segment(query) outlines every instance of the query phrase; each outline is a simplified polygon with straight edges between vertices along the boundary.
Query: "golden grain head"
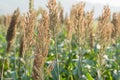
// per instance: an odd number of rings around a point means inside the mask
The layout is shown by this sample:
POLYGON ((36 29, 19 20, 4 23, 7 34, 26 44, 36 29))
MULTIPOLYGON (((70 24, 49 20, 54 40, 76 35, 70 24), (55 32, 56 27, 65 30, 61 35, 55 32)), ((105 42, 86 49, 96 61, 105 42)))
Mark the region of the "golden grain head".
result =
POLYGON ((99 40, 99 43, 102 45, 106 46, 111 43, 112 34, 114 29, 113 30, 113 25, 110 21, 110 10, 109 6, 105 6, 103 12, 102 16, 99 18, 98 25, 98 31, 97 29, 98 35, 97 36, 99 40))
POLYGON ((34 31, 35 27, 36 19, 36 12, 34 10, 30 10, 24 18, 24 22, 25 22, 24 26, 25 38, 27 39, 25 39, 27 43, 26 42, 27 46, 27 47, 31 47, 33 44, 34 31))
POLYGON ((18 9, 14 11, 10 24, 7 31, 6 39, 8 43, 7 50, 8 53, 10 50, 10 48, 12 44, 13 40, 15 37, 16 33, 17 25, 19 21, 19 18, 20 14, 19 9, 18 9))
POLYGON ((67 37, 68 40, 71 41, 74 29, 73 28, 72 22, 68 17, 66 20, 66 25, 67 37))
POLYGON ((85 5, 83 2, 79 3, 73 6, 72 10, 71 10, 71 14, 72 14, 71 20, 72 20, 74 27, 75 33, 77 38, 77 42, 81 44, 81 43, 83 43, 84 40, 83 40, 84 38, 83 38, 85 36, 85 22, 86 20, 85 20, 85 11, 84 10, 85 5), (81 42, 81 43, 80 43, 81 42))
POLYGON ((64 13, 63 7, 60 12, 59 18, 60 20, 60 24, 63 24, 64 22, 64 18, 63 11, 64 13))
POLYGON ((45 63, 48 52, 50 40, 49 31, 49 18, 48 13, 44 10, 42 13, 42 17, 40 21, 39 22, 38 28, 37 29, 38 33, 36 37, 36 45, 35 56, 33 68, 33 79, 38 80, 43 80, 43 76, 40 75, 43 75, 43 70, 42 72, 43 68, 43 67, 45 63))
POLYGON ((13 15, 8 29, 6 39, 7 41, 11 41, 15 36, 16 32, 17 24, 19 20, 19 17, 20 13, 18 8, 17 11, 16 9, 13 15))
POLYGON ((58 34, 60 29, 58 25, 59 20, 58 17, 58 8, 56 2, 56 0, 49 0, 48 7, 49 11, 50 25, 49 25, 52 35, 52 37, 54 37, 58 34))
POLYGON ((115 39, 119 38, 120 30, 120 21, 119 14, 115 13, 113 13, 112 20, 113 21, 111 21, 114 27, 113 33, 112 34, 112 38, 115 39))

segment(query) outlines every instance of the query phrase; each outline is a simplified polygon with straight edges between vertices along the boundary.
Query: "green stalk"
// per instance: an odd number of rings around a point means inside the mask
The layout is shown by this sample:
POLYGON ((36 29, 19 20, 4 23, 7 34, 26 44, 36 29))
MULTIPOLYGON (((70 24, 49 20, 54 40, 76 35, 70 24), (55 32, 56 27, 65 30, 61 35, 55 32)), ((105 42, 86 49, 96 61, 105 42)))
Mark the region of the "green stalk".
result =
POLYGON ((81 36, 79 30, 80 32, 80 28, 78 26, 78 43, 77 44, 78 50, 79 54, 78 52, 79 57, 78 66, 78 75, 80 80, 82 77, 82 67, 81 64, 82 66, 81 61, 82 56, 80 55, 82 55, 80 50, 80 46, 82 49, 81 43, 82 39, 81 41, 81 36))
POLYGON ((5 59, 3 57, 4 62, 3 60, 2 71, 1 76, 1 80, 3 80, 4 76, 3 77, 4 73, 4 69, 5 59))
MULTIPOLYGON (((115 46, 115 51, 116 49, 115 55, 118 60, 119 57, 118 58, 119 55, 119 51, 117 50, 119 50, 118 46, 115 46)), ((119 65, 117 68, 117 74, 119 71, 119 65)), ((117 42, 115 43, 119 43, 119 39, 115 41, 117 42)), ((116 62, 119 63, 118 61, 116 62)))
MULTIPOLYGON (((80 49, 78 49, 79 51, 79 55, 78 53, 79 57, 78 66, 78 71, 79 79, 82 79, 82 65, 81 67, 82 63, 82 55, 80 49)), ((80 48, 80 44, 78 47, 80 48)))
POLYGON ((20 76, 21 76, 20 70, 21 68, 21 64, 20 59, 22 58, 19 58, 18 70, 18 80, 21 80, 20 76))
POLYGON ((59 69, 59 64, 58 59, 59 57, 57 52, 58 46, 57 41, 57 37, 58 36, 54 37, 55 43, 55 50, 56 58, 57 70, 57 76, 58 80, 60 80, 60 76, 59 69))

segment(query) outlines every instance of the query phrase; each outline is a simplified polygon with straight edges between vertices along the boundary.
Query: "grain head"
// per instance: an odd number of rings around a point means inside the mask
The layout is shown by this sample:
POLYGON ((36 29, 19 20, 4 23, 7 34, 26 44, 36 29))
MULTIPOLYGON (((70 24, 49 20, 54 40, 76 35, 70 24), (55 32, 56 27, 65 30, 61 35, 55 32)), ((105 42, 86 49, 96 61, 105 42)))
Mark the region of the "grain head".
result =
POLYGON ((48 52, 50 40, 50 37, 49 30, 50 32, 49 27, 49 18, 47 13, 44 9, 42 16, 42 18, 39 23, 38 29, 38 33, 36 39, 36 46, 35 55, 33 67, 33 79, 36 80, 44 80, 43 77, 44 73, 43 72, 43 67, 45 63, 48 52))
POLYGON ((59 23, 58 14, 58 8, 56 2, 56 0, 49 0, 48 5, 49 12, 50 24, 49 26, 53 37, 55 38, 55 37, 59 32, 58 21, 59 23))
POLYGON ((16 33, 17 25, 19 21, 19 18, 20 14, 19 9, 18 9, 14 11, 10 24, 8 28, 7 33, 6 39, 8 43, 7 50, 7 52, 9 52, 11 47, 11 45, 13 41, 13 40, 15 37, 16 33))
POLYGON ((114 27, 114 28, 112 35, 113 40, 114 39, 118 39, 119 38, 120 30, 120 22, 119 15, 117 13, 113 13, 112 20, 113 21, 111 21, 114 27))

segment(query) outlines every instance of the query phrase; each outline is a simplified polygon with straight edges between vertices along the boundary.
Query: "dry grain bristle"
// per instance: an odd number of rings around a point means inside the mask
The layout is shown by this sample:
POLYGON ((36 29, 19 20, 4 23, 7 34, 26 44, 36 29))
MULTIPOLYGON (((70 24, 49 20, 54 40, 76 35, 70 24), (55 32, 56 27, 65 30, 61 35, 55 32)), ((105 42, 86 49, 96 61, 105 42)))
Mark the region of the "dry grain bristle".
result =
POLYGON ((64 10, 60 2, 58 2, 57 5, 58 10, 59 14, 58 12, 59 18, 59 25, 63 24, 64 22, 64 15, 63 14, 64 10))
POLYGON ((60 12, 59 19, 60 19, 60 23, 63 24, 64 23, 64 19, 63 12, 64 12, 63 7, 60 12))
POLYGON ((75 33, 77 38, 77 42, 81 44, 81 43, 83 43, 82 41, 84 41, 83 38, 85 34, 84 33, 85 32, 85 17, 84 17, 84 6, 86 5, 82 2, 73 6, 71 14, 73 14, 73 15, 71 15, 71 20, 73 20, 74 28, 75 29, 75 33), (81 42, 81 43, 80 42, 81 42))
POLYGON ((56 5, 56 0, 49 0, 48 5, 48 6, 51 10, 54 5, 54 8, 57 4, 56 5))
POLYGON ((42 18, 39 23, 38 30, 38 34, 36 40, 37 41, 36 44, 36 48, 34 61, 33 70, 33 79, 36 80, 44 80, 43 77, 43 73, 44 75, 43 71, 43 67, 48 53, 49 45, 50 41, 49 26, 49 19, 48 15, 46 11, 43 11, 42 18))
POLYGON ((85 16, 85 27, 86 37, 90 37, 86 35, 90 35, 88 34, 92 33, 93 29, 92 22, 93 24, 93 11, 89 12, 88 11, 86 15, 85 16))
POLYGON ((92 25, 94 18, 93 20, 93 16, 94 10, 93 10, 89 12, 87 12, 86 17, 86 25, 87 27, 91 27, 91 23, 92 25))
POLYGON ((32 46, 33 44, 34 31, 36 18, 36 14, 34 10, 30 10, 27 14, 24 20, 25 24, 24 23, 25 34, 25 38, 26 42, 25 40, 26 44, 25 42, 26 45, 26 48, 28 48, 32 46))
POLYGON ((52 36, 55 37, 59 31, 58 22, 58 8, 56 2, 56 0, 49 0, 48 5, 49 12, 50 22, 50 26, 49 26, 52 33, 52 36))
POLYGON ((119 22, 118 29, 118 38, 120 38, 119 36, 120 34, 120 13, 117 13, 118 17, 118 21, 119 19, 118 24, 119 22))
MULTIPOLYGON (((102 16, 101 15, 98 21, 98 26, 96 32, 97 30, 97 36, 96 34, 98 44, 100 44, 100 48, 98 56, 98 62, 101 66, 101 67, 106 63, 104 62, 105 60, 103 57, 104 54, 105 56, 106 47, 107 49, 108 45, 109 47, 112 41, 111 34, 112 36, 113 29, 113 25, 110 21, 110 10, 109 6, 105 6, 103 11, 102 16)), ((100 72, 102 72, 101 70, 100 72)), ((103 76, 103 73, 102 74, 103 76)))
MULTIPOLYGON (((70 13, 70 19, 74 20, 73 19, 75 18, 74 13, 75 15, 75 5, 73 5, 71 10, 70 13)), ((68 16, 68 15, 67 14, 67 16, 68 16)))
POLYGON ((8 53, 10 50, 13 39, 15 38, 17 25, 19 21, 19 18, 20 14, 19 9, 18 9, 14 11, 11 21, 9 27, 7 31, 7 34, 6 39, 8 43, 7 50, 8 53))
POLYGON ((113 26, 114 24, 114 29, 112 35, 112 37, 113 39, 117 39, 119 37, 120 31, 120 21, 119 17, 117 13, 113 13, 112 20, 113 26))
POLYGON ((94 39, 93 26, 93 19, 94 21, 93 16, 94 10, 93 10, 89 12, 87 12, 87 13, 85 17, 86 17, 86 19, 85 23, 86 23, 85 36, 86 40, 90 45, 91 49, 93 48, 94 44, 94 39), (89 41, 89 40, 90 40, 91 41, 89 41), (87 41, 87 40, 88 40, 88 41, 87 41))
POLYGON ((104 6, 104 8, 102 16, 102 21, 100 21, 104 24, 108 23, 110 19, 110 10, 109 6, 104 6))
POLYGON ((73 27, 72 22, 68 17, 66 20, 66 26, 67 34, 67 38, 70 42, 71 41, 74 29, 73 31, 73 27))
POLYGON ((120 11, 118 14, 117 12, 118 18, 119 20, 120 18, 120 11))
POLYGON ((109 22, 110 18, 110 10, 108 6, 105 6, 104 9, 103 13, 99 20, 98 25, 98 31, 97 29, 98 35, 96 35, 100 38, 98 38, 101 45, 104 44, 104 45, 106 44, 104 43, 109 44, 109 42, 110 42, 113 29, 113 25, 109 22))

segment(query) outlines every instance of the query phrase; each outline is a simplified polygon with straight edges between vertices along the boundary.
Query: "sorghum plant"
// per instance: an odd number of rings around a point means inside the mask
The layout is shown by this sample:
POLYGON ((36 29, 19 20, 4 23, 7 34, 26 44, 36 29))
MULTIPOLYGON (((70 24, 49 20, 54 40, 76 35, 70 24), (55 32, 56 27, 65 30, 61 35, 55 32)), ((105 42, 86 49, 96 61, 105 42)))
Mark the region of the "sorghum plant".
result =
POLYGON ((44 80, 44 66, 48 52, 50 40, 50 35, 49 30, 50 32, 49 25, 49 17, 46 11, 43 11, 42 16, 42 18, 39 23, 38 29, 38 33, 36 37, 36 41, 35 52, 34 56, 35 55, 33 67, 33 79, 36 80, 44 80))

